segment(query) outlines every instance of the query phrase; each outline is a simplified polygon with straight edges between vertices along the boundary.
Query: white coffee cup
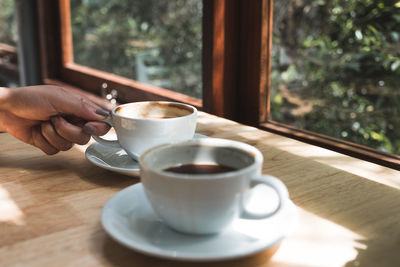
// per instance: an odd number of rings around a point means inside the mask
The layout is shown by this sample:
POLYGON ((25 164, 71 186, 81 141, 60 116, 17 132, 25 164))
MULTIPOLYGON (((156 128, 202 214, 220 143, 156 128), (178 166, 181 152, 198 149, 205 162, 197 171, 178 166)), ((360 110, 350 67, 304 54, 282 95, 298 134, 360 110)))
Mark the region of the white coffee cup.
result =
POLYGON ((152 147, 162 144, 170 144, 192 139, 195 133, 196 127, 197 109, 190 105, 181 103, 164 101, 147 101, 143 102, 137 102, 120 105, 114 108, 109 116, 104 121, 114 128, 117 136, 117 140, 106 140, 97 136, 92 136, 96 141, 106 146, 123 148, 133 159, 137 160, 142 153, 152 147))
MULTIPOLYGON (((263 159, 261 152, 256 148, 244 143, 230 140, 213 138, 204 138, 191 140, 176 144, 159 146, 146 151, 139 159, 141 181, 144 187, 146 195, 156 213, 165 224, 178 231, 190 234, 213 234, 221 231, 232 223, 236 218, 241 217, 249 219, 261 219, 276 215, 281 209, 289 197, 286 186, 277 178, 261 174, 263 159), (278 204, 273 211, 262 210, 252 211, 246 206, 248 198, 257 193, 250 190, 260 183, 274 189, 279 199, 278 204), (193 168, 215 168, 219 170, 226 168, 235 168, 221 173, 201 174, 193 174, 193 168), (166 170, 175 167, 187 173, 177 173, 166 170)), ((268 206, 266 202, 262 206, 268 206)))

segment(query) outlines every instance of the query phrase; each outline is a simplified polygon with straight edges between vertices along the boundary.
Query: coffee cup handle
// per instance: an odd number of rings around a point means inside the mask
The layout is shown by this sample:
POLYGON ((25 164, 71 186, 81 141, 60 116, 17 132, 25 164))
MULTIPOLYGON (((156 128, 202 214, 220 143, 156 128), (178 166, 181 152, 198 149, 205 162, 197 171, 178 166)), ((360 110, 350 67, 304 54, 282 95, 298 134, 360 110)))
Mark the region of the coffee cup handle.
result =
MULTIPOLYGON (((107 140, 99 136, 93 135, 92 134, 93 139, 97 142, 105 146, 117 148, 121 148, 120 144, 119 144, 118 140, 107 140)), ((110 116, 108 116, 108 117, 100 121, 104 122, 112 127, 114 126, 113 123, 112 117, 110 116)))
POLYGON ((250 211, 243 206, 241 217, 247 219, 262 219, 270 217, 274 215, 281 210, 284 204, 289 198, 289 194, 287 189, 284 183, 277 178, 269 175, 262 175, 258 176, 252 177, 251 182, 251 188, 253 188, 257 185, 262 184, 266 185, 272 188, 276 191, 279 199, 279 203, 277 207, 274 211, 270 212, 256 212, 250 211))

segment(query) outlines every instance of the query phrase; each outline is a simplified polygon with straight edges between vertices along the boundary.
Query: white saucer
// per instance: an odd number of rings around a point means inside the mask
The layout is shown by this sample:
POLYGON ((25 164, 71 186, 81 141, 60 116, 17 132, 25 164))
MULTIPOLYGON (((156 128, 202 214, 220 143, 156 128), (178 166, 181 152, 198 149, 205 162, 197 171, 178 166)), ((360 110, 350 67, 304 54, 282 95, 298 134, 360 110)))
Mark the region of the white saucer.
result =
MULTIPOLYGON (((118 148, 108 147, 96 142, 88 147, 85 152, 85 156, 90 162, 99 167, 112 171, 127 175, 138 177, 140 171, 138 162, 132 159, 122 148, 118 148)), ((194 138, 204 138, 207 136, 195 133, 194 138)))
POLYGON ((139 166, 138 162, 134 161, 123 149, 119 148, 114 148, 105 146, 99 143, 95 142, 88 147, 85 152, 85 155, 88 160, 95 165, 105 169, 127 175, 134 176, 139 176, 139 166))
POLYGON ((290 201, 277 215, 270 219, 254 220, 238 219, 227 229, 220 234, 203 236, 181 234, 169 228, 160 221, 153 211, 144 193, 142 185, 139 183, 126 188, 115 195, 107 202, 103 209, 101 219, 103 227, 108 234, 119 243, 139 252, 153 256, 176 260, 204 261, 225 260, 247 256, 267 249, 278 243, 292 232, 297 224, 297 211, 295 205, 290 201))

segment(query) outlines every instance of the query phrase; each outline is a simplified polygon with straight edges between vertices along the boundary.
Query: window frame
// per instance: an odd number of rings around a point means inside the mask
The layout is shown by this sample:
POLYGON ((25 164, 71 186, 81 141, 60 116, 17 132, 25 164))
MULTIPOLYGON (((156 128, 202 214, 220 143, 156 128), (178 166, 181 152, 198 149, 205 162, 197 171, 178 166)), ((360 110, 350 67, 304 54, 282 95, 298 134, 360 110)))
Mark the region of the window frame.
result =
POLYGON ((94 93, 99 94, 101 86, 105 81, 110 88, 116 89, 123 100, 135 101, 144 100, 170 100, 183 102, 191 104, 206 112, 292 138, 395 169, 400 170, 400 156, 379 151, 375 149, 317 133, 295 128, 269 119, 271 83, 270 79, 273 18, 273 0, 254 0, 250 1, 230 0, 203 0, 203 68, 203 99, 197 99, 165 89, 145 84, 113 74, 93 69, 73 63, 71 51, 72 46, 71 31, 69 21, 69 0, 50 1, 46 0, 38 0, 38 5, 43 81, 46 83, 78 88, 94 93))

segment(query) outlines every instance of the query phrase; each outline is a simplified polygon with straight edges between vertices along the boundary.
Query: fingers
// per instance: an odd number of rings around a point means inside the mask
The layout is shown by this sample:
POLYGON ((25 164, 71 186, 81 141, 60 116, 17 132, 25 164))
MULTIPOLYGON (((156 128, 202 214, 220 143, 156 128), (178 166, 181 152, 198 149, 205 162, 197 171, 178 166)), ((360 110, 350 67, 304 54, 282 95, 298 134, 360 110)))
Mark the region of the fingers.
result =
POLYGON ((37 125, 32 128, 32 139, 33 145, 40 149, 45 153, 49 155, 53 155, 59 152, 59 150, 50 144, 42 134, 41 127, 40 125, 37 125))
POLYGON ((103 109, 104 103, 90 94, 85 95, 80 93, 73 92, 58 86, 40 85, 42 86, 19 87, 11 90, 7 99, 7 110, 17 116, 26 119, 38 121, 43 121, 48 120, 51 116, 60 115, 73 115, 87 121, 100 120, 105 119, 106 116, 95 112, 98 110, 102 110, 107 113, 109 105, 104 108, 103 109))
POLYGON ((59 149, 50 144, 48 140, 44 137, 42 133, 40 121, 29 120, 22 118, 16 116, 8 112, 4 113, 0 113, 2 116, 0 120, 8 126, 4 129, 9 133, 18 139, 26 143, 34 146, 42 150, 45 154, 52 155, 58 153, 59 149))
POLYGON ((55 148, 60 151, 66 151, 72 148, 73 144, 71 141, 67 140, 58 134, 51 123, 52 122, 46 121, 48 122, 43 122, 41 125, 41 132, 48 142, 51 145, 55 148))
POLYGON ((90 98, 90 100, 91 100, 98 105, 103 109, 107 110, 111 110, 118 105, 115 105, 117 104, 112 103, 106 99, 100 98, 96 96, 97 97, 96 99, 90 98))
POLYGON ((59 116, 55 116, 51 118, 51 123, 54 128, 55 132, 59 135, 58 136, 64 139, 69 142, 78 144, 83 145, 89 142, 91 136, 82 129, 82 127, 73 124, 69 122, 63 118, 59 116))
MULTIPOLYGON (((47 154, 52 156, 60 151, 66 151, 72 148, 73 144, 76 143, 82 145, 86 144, 90 139, 90 134, 84 132, 83 128, 77 125, 72 124, 63 118, 58 116, 51 118, 51 122, 49 121, 42 122, 40 125, 37 125, 32 128, 32 135, 33 145, 37 147, 47 154)), ((95 127, 100 130, 95 130, 101 133, 105 131, 105 127, 99 126, 94 123, 95 127)), ((98 124, 104 124, 103 122, 98 124)))
MULTIPOLYGON (((39 148, 44 152, 49 155, 53 155, 61 151, 66 151, 72 148, 74 143, 82 145, 86 144, 90 139, 91 135, 85 131, 82 127, 83 123, 77 121, 76 126, 63 118, 59 116, 51 117, 51 121, 46 121, 32 128, 32 133, 33 145, 39 148)), ((92 122, 93 127, 95 132, 101 134, 101 135, 107 132, 109 128, 105 123, 97 122, 92 122)))
POLYGON ((73 93, 67 90, 60 89, 58 92, 58 95, 54 96, 50 99, 53 107, 57 110, 58 113, 65 114, 73 115, 88 121, 95 120, 102 120, 108 116, 104 115, 109 113, 109 111, 105 109, 85 96, 81 94, 73 93), (95 112, 100 110, 104 112, 97 112, 95 112))
POLYGON ((87 133, 92 135, 101 136, 105 134, 109 131, 110 127, 109 125, 103 122, 93 121, 89 122, 88 122, 83 126, 83 130, 87 133))

